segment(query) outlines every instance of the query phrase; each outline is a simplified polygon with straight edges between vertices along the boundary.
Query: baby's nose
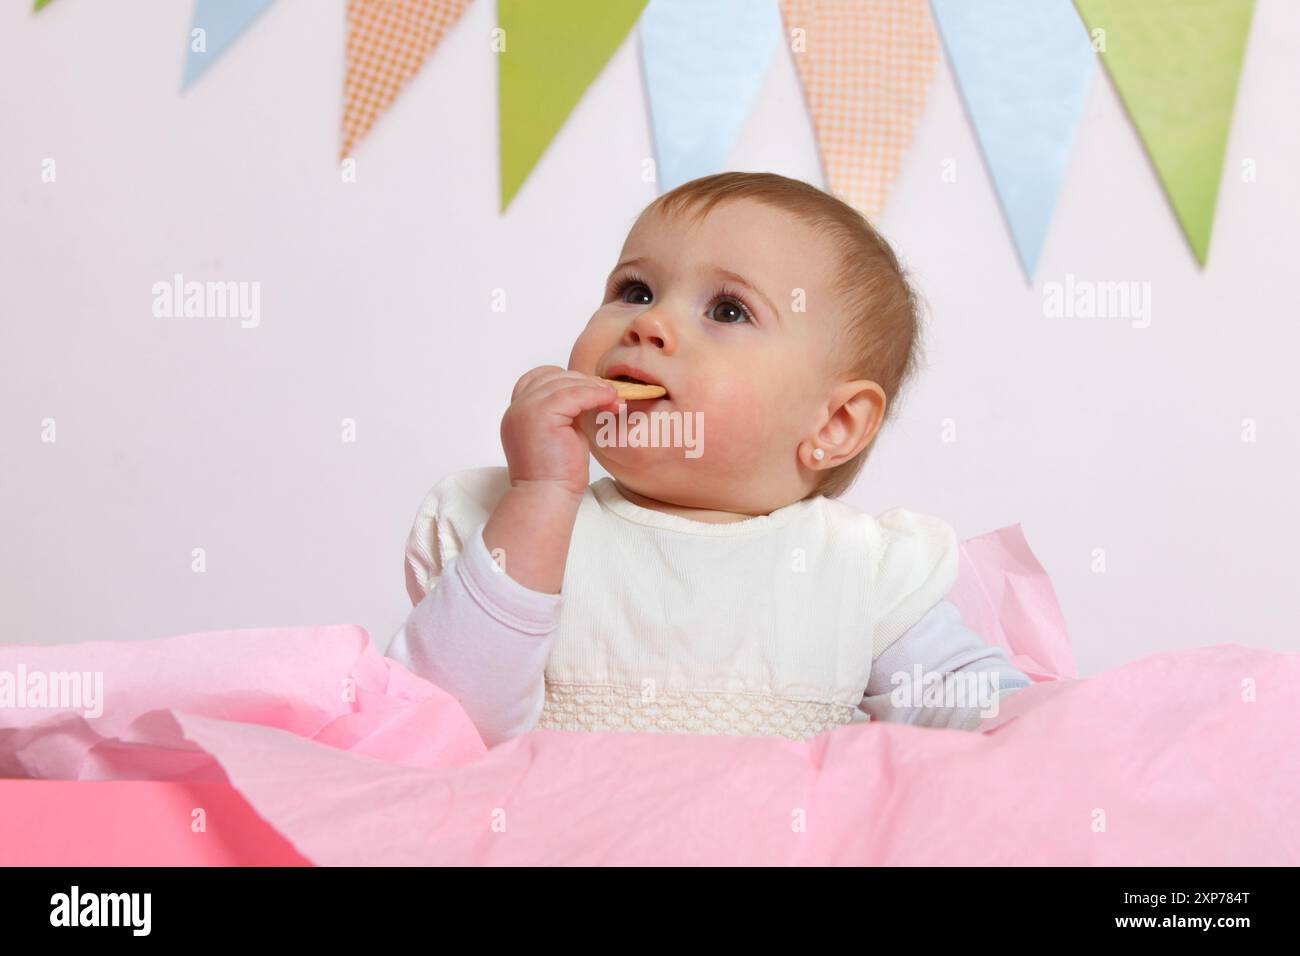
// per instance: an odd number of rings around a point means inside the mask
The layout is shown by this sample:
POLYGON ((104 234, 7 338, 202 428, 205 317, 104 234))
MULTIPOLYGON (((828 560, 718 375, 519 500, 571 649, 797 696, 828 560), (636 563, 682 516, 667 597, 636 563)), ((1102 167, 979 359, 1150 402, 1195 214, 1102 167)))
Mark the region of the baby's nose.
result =
POLYGON ((664 351, 671 351, 675 346, 675 338, 671 325, 664 317, 662 310, 652 309, 638 315, 634 321, 630 323, 624 337, 626 343, 632 345, 646 344, 664 351))

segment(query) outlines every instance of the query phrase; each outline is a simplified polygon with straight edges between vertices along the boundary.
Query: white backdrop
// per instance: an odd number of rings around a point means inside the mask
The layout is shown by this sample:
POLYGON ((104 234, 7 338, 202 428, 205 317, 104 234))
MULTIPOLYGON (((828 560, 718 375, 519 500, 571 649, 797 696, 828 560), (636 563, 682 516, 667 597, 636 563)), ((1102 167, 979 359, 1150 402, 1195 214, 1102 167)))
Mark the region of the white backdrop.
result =
MULTIPOLYGON (((5 641, 140 639, 217 628, 358 622, 383 646, 409 611, 402 566, 404 539, 424 492, 447 471, 503 462, 496 431, 515 378, 537 363, 563 364, 636 215, 655 193, 640 177, 651 148, 634 33, 595 82, 504 216, 499 213, 493 2, 479 0, 357 152, 357 183, 343 184, 336 164, 345 36, 342 0, 279 0, 188 93, 178 95, 191 3, 160 0, 125 5, 61 0, 34 17, 23 3, 0 6, 0 172, 4 467, 0 473, 5 641), (245 329, 237 319, 155 318, 151 286, 179 273, 188 279, 260 282, 261 324, 245 329), (356 420, 356 443, 341 441, 342 419, 356 420), (493 289, 506 290, 508 311, 491 311, 493 289), (205 549, 206 572, 192 571, 192 549, 205 549), (42 442, 43 420, 54 419, 57 442, 42 442), (41 182, 44 160, 55 160, 56 182, 41 182)), ((1018 521, 1055 583, 1085 675, 1165 648, 1230 642, 1300 651, 1294 544, 1300 538, 1293 364, 1300 348, 1295 287, 1300 167, 1300 3, 1260 0, 1243 72, 1208 267, 1200 272, 1109 80, 1100 69, 1035 284, 1026 284, 946 64, 881 226, 915 275, 930 306, 927 365, 847 501, 875 513, 897 504, 942 515, 966 538, 1018 521), (1151 323, 1044 316, 1043 283, 1080 280, 1151 282, 1151 323), (1254 161, 1256 181, 1243 182, 1242 161, 1254 161), (1256 441, 1242 441, 1244 419, 1255 422, 1256 441)), ((825 185, 790 55, 782 51, 728 168, 773 171, 825 185)))

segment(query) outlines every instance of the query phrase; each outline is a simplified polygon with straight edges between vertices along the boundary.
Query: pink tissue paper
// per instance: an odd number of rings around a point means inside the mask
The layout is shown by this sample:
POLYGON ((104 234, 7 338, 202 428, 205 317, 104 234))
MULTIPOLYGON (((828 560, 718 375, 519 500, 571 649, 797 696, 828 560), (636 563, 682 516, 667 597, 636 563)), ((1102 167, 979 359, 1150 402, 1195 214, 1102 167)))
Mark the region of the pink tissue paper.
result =
MULTIPOLYGON (((534 730, 488 751, 456 699, 381 655, 363 628, 347 625, 214 631, 146 641, 0 646, 0 674, 102 673, 103 713, 29 705, 0 708, 0 777, 69 781, 100 798, 106 781, 167 781, 184 795, 158 799, 151 817, 132 816, 132 826, 188 833, 197 800, 227 804, 226 851, 173 850, 190 863, 361 865, 481 864, 1258 865, 1300 863, 1299 656, 1226 644, 1154 655, 1080 680, 1052 585, 1016 525, 964 542, 959 580, 950 597, 972 627, 1035 679, 973 732, 874 722, 838 727, 804 743, 780 738, 534 730), (238 845, 260 827, 281 844, 258 854, 238 845)), ((32 791, 0 786, 0 812, 16 835, 36 813, 32 791)), ((49 862, 30 848, 1 839, 0 864, 49 862)), ((75 794, 62 793, 69 828, 78 826, 75 794)))

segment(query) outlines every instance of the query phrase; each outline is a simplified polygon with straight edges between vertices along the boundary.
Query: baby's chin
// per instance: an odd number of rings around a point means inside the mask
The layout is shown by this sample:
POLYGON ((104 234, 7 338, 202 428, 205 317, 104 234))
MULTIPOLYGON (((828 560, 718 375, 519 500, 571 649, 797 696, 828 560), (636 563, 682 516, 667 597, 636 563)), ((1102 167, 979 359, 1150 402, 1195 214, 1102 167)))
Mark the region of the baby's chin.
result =
POLYGON ((653 461, 647 456, 638 462, 629 452, 660 452, 664 449, 613 449, 624 454, 614 461, 606 455, 594 456, 604 469, 624 488, 657 501, 682 507, 701 507, 701 500, 712 500, 721 495, 709 495, 714 484, 691 478, 689 469, 683 468, 679 457, 676 462, 653 461))
POLYGON ((686 457, 693 449, 685 447, 647 447, 631 445, 601 445, 595 438, 597 432, 587 431, 592 456, 602 468, 623 485, 649 497, 670 502, 693 488, 711 485, 706 456, 686 457))
POLYGON ((685 453, 690 450, 678 447, 599 446, 592 441, 592 456, 610 474, 621 481, 636 480, 638 484, 651 484, 669 486, 701 478, 705 470, 698 457, 689 459, 685 453))

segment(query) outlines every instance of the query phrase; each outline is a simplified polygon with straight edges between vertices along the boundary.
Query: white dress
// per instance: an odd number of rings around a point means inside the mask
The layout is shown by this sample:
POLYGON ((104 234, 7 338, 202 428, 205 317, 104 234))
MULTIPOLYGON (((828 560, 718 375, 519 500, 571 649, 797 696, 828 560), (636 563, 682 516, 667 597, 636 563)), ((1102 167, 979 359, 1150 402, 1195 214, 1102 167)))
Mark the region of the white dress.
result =
MULTIPOLYGON (((936 620, 957 575, 958 544, 952 527, 937 518, 896 507, 875 517, 821 495, 792 504, 767 515, 724 524, 705 523, 648 509, 624 499, 610 477, 589 485, 578 512, 559 596, 530 591, 498 571, 510 556, 487 557, 481 529, 510 483, 505 467, 461 471, 441 481, 425 498, 407 541, 407 585, 415 609, 388 653, 456 694, 489 738, 503 739, 528 729, 660 731, 784 736, 800 740, 870 714, 864 706, 875 661, 930 612, 936 620), (437 597, 441 577, 459 564, 455 588, 437 597)), ((970 660, 992 658, 1020 685, 1003 652, 964 630, 970 660)))

